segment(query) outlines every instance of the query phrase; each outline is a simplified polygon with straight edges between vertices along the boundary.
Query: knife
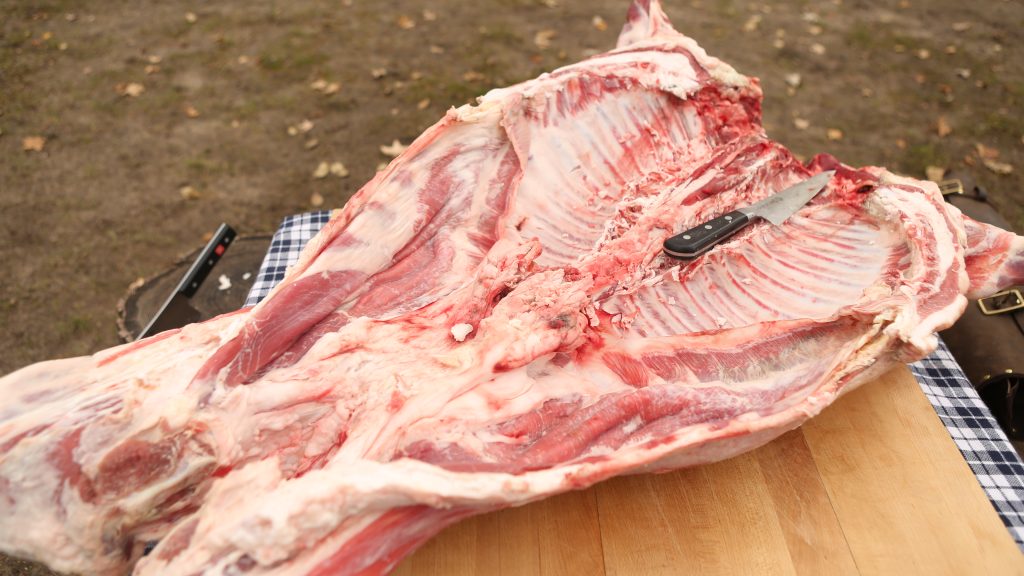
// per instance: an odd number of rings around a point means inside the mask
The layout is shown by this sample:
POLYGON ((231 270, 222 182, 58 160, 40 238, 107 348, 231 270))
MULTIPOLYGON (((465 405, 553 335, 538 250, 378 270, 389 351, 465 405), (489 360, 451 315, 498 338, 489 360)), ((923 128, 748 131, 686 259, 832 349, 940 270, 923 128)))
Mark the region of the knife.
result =
POLYGON ((824 171, 813 177, 789 187, 756 203, 700 224, 668 239, 664 243, 664 253, 677 258, 694 258, 743 228, 755 218, 761 218, 778 226, 825 188, 835 171, 824 171))
POLYGON ((192 306, 190 300, 236 236, 236 232, 226 224, 222 223, 211 239, 202 250, 176 288, 137 339, 140 340, 154 334, 202 320, 200 313, 192 306))

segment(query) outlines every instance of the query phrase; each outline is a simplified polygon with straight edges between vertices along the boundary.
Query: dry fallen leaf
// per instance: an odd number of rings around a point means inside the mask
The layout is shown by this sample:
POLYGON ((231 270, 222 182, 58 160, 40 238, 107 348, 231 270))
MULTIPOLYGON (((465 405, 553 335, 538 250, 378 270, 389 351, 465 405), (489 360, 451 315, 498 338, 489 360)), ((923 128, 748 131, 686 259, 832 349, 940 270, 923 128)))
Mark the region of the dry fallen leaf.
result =
POLYGON ((1000 152, 996 149, 985 145, 981 143, 976 143, 975 146, 976 151, 979 157, 983 159, 995 159, 1000 156, 1000 152))
POLYGON ((183 109, 185 114, 189 118, 196 118, 200 116, 199 111, 192 105, 186 103, 183 109))
POLYGON ((391 157, 396 157, 404 151, 408 146, 402 144, 399 140, 395 139, 390 145, 386 145, 380 146, 380 152, 385 155, 391 157))
POLYGON ((342 162, 334 162, 330 164, 330 174, 340 178, 345 178, 349 176, 349 172, 342 162))
POLYGON ((240 65, 247 65, 251 63, 251 59, 249 56, 245 55, 240 55, 237 59, 237 63, 240 65))
POLYGON ((313 192, 310 197, 310 204, 315 207, 318 207, 324 204, 324 199, 322 195, 317 192, 313 192))
POLYGON ((949 55, 953 55, 957 53, 957 46, 955 45, 950 44, 945 47, 944 52, 949 55))
POLYGON ((925 169, 926 178, 931 181, 938 182, 942 180, 946 171, 944 167, 929 165, 925 169))
POLYGON ((895 141, 897 148, 902 149, 900 150, 906 149, 908 145, 905 139, 899 138, 895 141))
POLYGON ((68 48, 68 43, 66 42, 62 42, 58 44, 58 50, 62 51, 66 51, 68 48))
POLYGON ((534 43, 539 49, 543 50, 549 48, 551 44, 551 40, 558 34, 554 29, 544 29, 537 32, 534 37, 534 43))
POLYGON ((311 150, 317 147, 319 143, 317 138, 313 138, 308 140, 304 143, 304 145, 305 149, 310 150, 311 150))
POLYGON ((144 71, 146 75, 151 75, 156 73, 160 71, 160 66, 153 64, 149 64, 145 66, 144 71))
POLYGON ((423 78, 423 74, 419 71, 414 71, 410 73, 410 80, 414 81, 419 80, 423 78))
POLYGON ((426 98, 421 100, 417 103, 417 109, 419 110, 423 110, 430 106, 430 99, 426 98))
POLYGON ((44 148, 46 144, 46 138, 42 136, 30 136, 23 138, 22 143, 23 150, 26 151, 41 152, 44 148))
POLYGON ((197 189, 190 185, 187 185, 180 188, 179 192, 182 198, 187 201, 196 200, 200 198, 200 194, 197 189))
POLYGON ((772 43, 773 47, 780 50, 786 46, 785 41, 782 37, 778 37, 774 39, 772 43))
POLYGON ((414 28, 416 24, 415 20, 405 15, 400 15, 397 20, 397 24, 401 29, 408 30, 414 28))
POLYGON ((371 74, 374 79, 380 79, 386 76, 388 72, 386 68, 371 68, 371 74))
POLYGON ((962 32, 966 31, 970 29, 972 25, 970 22, 964 21, 959 22, 952 23, 952 29, 957 32, 962 32))
POLYGON ((338 92, 340 89, 340 83, 336 82, 329 82, 323 78, 319 78, 311 83, 310 86, 313 90, 317 91, 325 95, 331 95, 338 92))
POLYGON ((593 27, 599 31, 603 31, 607 30, 608 26, 605 20, 599 15, 594 15, 591 22, 593 27))
POLYGON ((801 85, 802 79, 800 73, 788 73, 784 75, 785 83, 789 86, 793 88, 797 88, 801 85))
POLYGON ((313 178, 317 179, 321 179, 326 177, 330 172, 330 165, 326 162, 320 162, 317 167, 312 174, 313 178))
POLYGON ((828 128, 826 134, 828 140, 833 141, 837 141, 842 140, 844 135, 842 131, 838 129, 832 128, 828 128))
POLYGON ((430 45, 429 47, 429 51, 433 54, 443 54, 445 51, 443 47, 436 45, 430 45))
POLYGON ((920 85, 923 85, 926 81, 927 80, 926 76, 922 73, 916 73, 913 77, 915 82, 920 85))
POLYGON ((483 74, 473 70, 465 72, 462 76, 463 80, 470 82, 482 81, 486 78, 483 74))
POLYGON ((145 91, 145 87, 141 84, 132 82, 134 83, 120 84, 116 85, 115 89, 118 94, 122 96, 133 97, 137 97, 145 91))
POLYGON ((425 21, 435 21, 437 18, 437 14, 429 9, 424 9, 422 12, 422 16, 425 21))
POLYGON ((1007 175, 1013 172, 1013 166, 1008 163, 1002 162, 992 159, 983 159, 982 162, 984 166, 993 172, 1002 175, 1007 175))
POLYGON ((151 64, 160 64, 162 61, 162 57, 158 55, 151 55, 147 57, 147 62, 151 64))
POLYGON ((861 95, 866 98, 873 97, 874 93, 873 89, 869 87, 863 87, 861 90, 861 95))
POLYGON ((742 26, 742 30, 745 32, 752 32, 758 29, 759 26, 762 19, 762 16, 758 14, 754 14, 747 19, 742 26))
POLYGON ((379 172, 383 170, 387 167, 387 163, 381 162, 380 164, 379 162, 375 169, 378 173, 379 172))
POLYGON ((823 28, 819 25, 812 25, 808 27, 808 33, 813 36, 820 36, 823 32, 823 28))
POLYGON ((810 123, 808 120, 801 118, 794 118, 793 121, 794 127, 800 130, 805 130, 810 127, 810 123))
POLYGON ((952 132, 952 128, 945 116, 939 116, 936 123, 936 131, 939 137, 944 137, 948 135, 952 132))
POLYGON ((185 16, 185 20, 189 23, 191 24, 196 22, 197 20, 197 15, 193 12, 186 12, 185 16))
POLYGON ((826 52, 826 48, 823 44, 817 43, 813 43, 810 47, 811 52, 817 55, 824 55, 826 52))
POLYGON ((314 123, 307 119, 305 119, 296 126, 299 132, 303 133, 307 133, 311 131, 314 127, 314 123))
POLYGON ((916 55, 919 59, 924 60, 929 59, 931 55, 930 51, 922 48, 916 51, 916 55))

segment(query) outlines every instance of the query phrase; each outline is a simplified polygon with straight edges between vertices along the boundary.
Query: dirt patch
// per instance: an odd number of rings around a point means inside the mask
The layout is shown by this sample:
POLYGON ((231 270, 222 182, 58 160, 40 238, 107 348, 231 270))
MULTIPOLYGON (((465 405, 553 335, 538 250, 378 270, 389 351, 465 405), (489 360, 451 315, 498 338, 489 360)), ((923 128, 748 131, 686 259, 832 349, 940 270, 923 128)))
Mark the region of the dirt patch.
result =
MULTIPOLYGON (((213 8, 200 3, 77 2, 42 0, 0 6, 0 253, 8 278, 0 286, 0 375, 36 361, 90 353, 116 344, 115 305, 133 279, 154 275, 197 246, 223 220, 245 234, 272 232, 283 216, 312 209, 315 195, 328 207, 339 206, 388 159, 378 148, 396 139, 407 144, 448 109, 490 89, 520 81, 612 47, 628 4, 624 0, 354 1, 224 2, 213 8), (342 162, 351 175, 312 178, 320 162, 342 162)), ((826 151, 853 165, 884 165, 898 172, 924 178, 928 166, 971 169, 1016 229, 1024 231, 1024 55, 1021 48, 1024 4, 1009 0, 967 3, 949 0, 804 2, 668 1, 665 7, 677 28, 747 75, 760 76, 765 93, 765 125, 770 135, 804 158, 826 151), (999 152, 989 165, 1013 167, 1004 175, 983 166, 977 144, 999 152)), ((29 573, 13 564, 0 564, 0 574, 29 573)))

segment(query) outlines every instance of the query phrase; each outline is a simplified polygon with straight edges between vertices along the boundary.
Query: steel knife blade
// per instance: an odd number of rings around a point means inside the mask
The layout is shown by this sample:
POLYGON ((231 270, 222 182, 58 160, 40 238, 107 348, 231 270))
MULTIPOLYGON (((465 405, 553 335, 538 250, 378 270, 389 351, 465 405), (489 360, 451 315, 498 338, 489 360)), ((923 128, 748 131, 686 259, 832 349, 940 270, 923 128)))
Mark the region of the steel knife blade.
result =
POLYGON ((824 171, 806 180, 802 181, 751 205, 733 211, 698 225, 665 240, 664 249, 666 254, 679 258, 691 258, 696 257, 740 230, 756 218, 764 219, 775 225, 780 225, 826 187, 835 171, 824 171))
POLYGON ((228 224, 222 223, 207 244, 203 248, 173 292, 139 335, 139 340, 166 330, 181 327, 200 320, 202 315, 192 306, 191 299, 234 239, 237 234, 228 224))

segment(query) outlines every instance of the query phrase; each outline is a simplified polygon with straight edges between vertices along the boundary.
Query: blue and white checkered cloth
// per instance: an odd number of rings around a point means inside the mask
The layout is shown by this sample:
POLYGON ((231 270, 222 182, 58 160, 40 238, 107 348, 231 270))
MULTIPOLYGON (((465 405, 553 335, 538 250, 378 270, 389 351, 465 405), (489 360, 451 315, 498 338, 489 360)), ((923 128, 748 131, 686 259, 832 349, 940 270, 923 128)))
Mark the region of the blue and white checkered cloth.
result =
MULTIPOLYGON (((941 340, 940 347, 931 355, 909 367, 1003 521, 1020 547, 1024 550, 1024 464, 993 417, 941 340)), ((330 211, 315 211, 285 218, 272 240, 270 247, 247 299, 246 306, 254 305, 267 296, 274 286, 284 278, 287 268, 297 261, 302 248, 330 219, 330 211)))
POLYGON ((908 366, 992 503, 1019 546, 1024 550, 1024 464, 987 407, 983 402, 941 339, 939 348, 929 356, 908 366))
POLYGON ((270 246, 248 295, 245 306, 255 305, 268 295, 273 288, 284 278, 288 267, 296 263, 303 247, 329 221, 331 212, 327 210, 323 210, 289 216, 284 219, 273 237, 270 246))

